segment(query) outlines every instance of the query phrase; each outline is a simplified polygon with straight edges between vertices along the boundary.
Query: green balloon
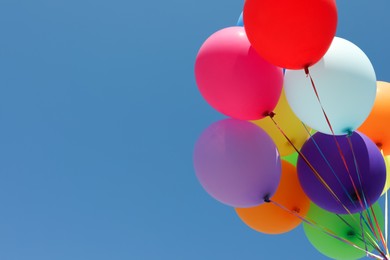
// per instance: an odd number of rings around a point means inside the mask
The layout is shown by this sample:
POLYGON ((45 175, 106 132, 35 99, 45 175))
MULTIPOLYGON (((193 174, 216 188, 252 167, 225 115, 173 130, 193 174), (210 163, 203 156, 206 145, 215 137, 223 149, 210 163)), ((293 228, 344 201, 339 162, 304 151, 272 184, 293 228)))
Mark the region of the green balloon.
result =
MULTIPOLYGON (((358 213, 352 215, 339 215, 350 225, 348 225, 334 213, 329 212, 324 210, 312 203, 306 219, 316 222, 319 226, 324 227, 331 231, 339 237, 350 241, 361 248, 365 250, 365 244, 362 240, 362 234, 360 222, 360 214, 358 213)), ((320 252, 330 258, 347 260, 358 259, 366 256, 365 252, 356 248, 329 235, 323 231, 304 222, 304 230, 307 237, 313 246, 320 252)), ((382 231, 384 230, 383 226, 384 220, 381 208, 377 202, 372 206, 377 220, 382 231)), ((366 240, 368 251, 372 252, 374 249, 369 243, 367 238, 368 236, 365 232, 364 236, 366 240)), ((362 222, 365 231, 370 234, 371 237, 375 239, 375 235, 370 232, 366 224, 362 222)), ((370 212, 374 227, 376 227, 374 218, 371 211, 370 212)), ((376 230, 379 237, 379 234, 377 228, 376 230)), ((369 224, 367 217, 365 217, 365 218, 369 224)), ((362 216, 366 216, 364 212, 362 216)))
POLYGON ((298 158, 298 153, 296 152, 294 153, 293 153, 287 156, 283 156, 282 159, 294 165, 295 166, 296 166, 298 158))

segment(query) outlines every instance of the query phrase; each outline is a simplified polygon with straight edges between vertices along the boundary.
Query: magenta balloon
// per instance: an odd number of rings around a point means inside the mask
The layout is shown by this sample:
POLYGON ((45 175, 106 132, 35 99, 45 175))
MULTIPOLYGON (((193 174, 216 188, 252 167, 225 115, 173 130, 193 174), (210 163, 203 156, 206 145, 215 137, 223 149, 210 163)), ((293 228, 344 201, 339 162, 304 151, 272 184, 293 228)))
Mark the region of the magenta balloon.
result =
POLYGON ((344 214, 348 213, 344 206, 352 213, 360 212, 366 208, 365 198, 368 206, 376 202, 383 190, 386 178, 386 169, 384 159, 376 145, 366 136, 358 132, 354 132, 350 138, 353 150, 350 145, 346 136, 333 136, 317 132, 313 137, 306 141, 300 152, 307 158, 307 159, 340 201, 338 201, 318 178, 301 157, 299 157, 297 167, 299 179, 302 187, 310 199, 317 205, 324 209, 335 213, 344 214), (336 139, 344 156, 345 164, 340 154, 339 149, 336 144, 335 139, 336 139), (358 199, 359 195, 363 203, 362 208, 358 199), (345 165, 348 166, 349 174, 345 165), (321 148, 321 153, 317 147, 321 148), (357 195, 355 191, 356 186, 357 195))
POLYGON ((276 105, 280 96, 283 82, 283 76, 282 69, 275 66, 269 63, 259 56, 255 50, 250 45, 243 27, 230 27, 221 30, 210 36, 204 43, 200 49, 196 59, 195 68, 195 75, 197 84, 200 91, 203 96, 210 105, 220 112, 226 115, 237 119, 246 120, 256 120, 264 117, 266 112, 272 112, 276 105))
POLYGON ((266 196, 271 197, 276 190, 280 180, 281 172, 281 165, 279 153, 274 143, 264 130, 249 122, 232 119, 226 119, 213 124, 204 131, 196 143, 194 153, 194 164, 196 175, 204 189, 213 197, 219 201, 230 206, 237 207, 252 207, 263 203, 266 196))

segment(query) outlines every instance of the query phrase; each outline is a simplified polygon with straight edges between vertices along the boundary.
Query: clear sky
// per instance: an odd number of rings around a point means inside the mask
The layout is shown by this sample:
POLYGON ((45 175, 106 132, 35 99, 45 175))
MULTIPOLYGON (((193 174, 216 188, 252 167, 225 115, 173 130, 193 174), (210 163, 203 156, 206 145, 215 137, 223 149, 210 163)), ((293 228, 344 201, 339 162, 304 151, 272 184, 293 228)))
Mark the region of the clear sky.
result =
MULTIPOLYGON (((193 75, 193 67, 196 54, 203 41, 216 30, 236 24, 244 1, 208 0, 189 1, 171 0, 161 1, 109 0, 0 0, 0 259, 4 260, 201 259, 325 259, 308 243, 301 227, 285 235, 273 236, 256 233, 240 222, 233 209, 223 205, 212 199, 202 188, 195 177, 192 161, 193 145, 203 129, 213 122, 224 117, 208 106, 198 92, 193 75)), ((337 35, 354 42, 369 56, 380 80, 390 82, 389 21, 390 5, 389 0, 338 0, 339 22, 337 35)))

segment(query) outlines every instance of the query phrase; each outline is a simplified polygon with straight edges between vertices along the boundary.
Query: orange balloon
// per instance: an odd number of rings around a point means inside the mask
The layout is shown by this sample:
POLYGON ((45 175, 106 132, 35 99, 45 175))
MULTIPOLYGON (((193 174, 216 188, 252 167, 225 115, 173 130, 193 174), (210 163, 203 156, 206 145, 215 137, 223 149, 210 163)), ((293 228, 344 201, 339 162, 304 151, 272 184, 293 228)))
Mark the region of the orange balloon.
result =
POLYGON ((368 136, 371 140, 377 144, 379 148, 383 149, 384 155, 390 155, 390 132, 387 126, 390 121, 390 83, 378 81, 377 84, 377 92, 376 97, 373 108, 370 114, 366 120, 358 130, 368 136))
MULTIPOLYGON (((300 224, 302 220, 296 216, 277 206, 271 203, 265 203, 258 206, 247 208, 235 208, 236 212, 243 222, 254 230, 268 234, 278 234, 285 233, 292 230, 300 224)), ((293 165, 285 161, 282 161, 282 174, 279 186, 275 194, 271 199, 272 200, 292 211, 296 212, 305 218, 310 206, 310 201, 302 189, 299 182, 296 169, 293 165)))

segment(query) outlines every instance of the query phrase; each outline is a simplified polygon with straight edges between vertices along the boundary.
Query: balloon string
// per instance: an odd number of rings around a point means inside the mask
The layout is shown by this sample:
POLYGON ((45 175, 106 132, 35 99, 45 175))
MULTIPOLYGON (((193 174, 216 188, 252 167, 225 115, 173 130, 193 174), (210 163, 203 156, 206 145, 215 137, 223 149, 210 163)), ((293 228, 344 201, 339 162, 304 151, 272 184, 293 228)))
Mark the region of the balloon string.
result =
MULTIPOLYGON (((302 122, 301 122, 305 129, 308 134, 309 134, 310 138, 313 142, 317 148, 317 149, 329 167, 335 177, 338 181, 343 190, 348 197, 352 203, 354 206, 355 204, 355 202, 347 191, 345 187, 342 183, 338 176, 335 172, 329 161, 328 161, 326 157, 317 143, 308 129, 306 125, 302 122)), ((368 225, 366 221, 365 222, 371 231, 374 231, 368 225)), ((355 166, 358 167, 357 162, 355 157, 355 166)), ((362 221, 360 218, 360 224, 362 227, 362 221)), ((344 222, 348 225, 349 225, 345 220, 344 222)), ((368 208, 368 206, 366 203, 366 208, 368 208)), ((367 235, 372 239, 369 235, 368 233, 367 235)), ((377 238, 377 241, 379 241, 379 238, 377 238)), ((362 232, 364 232, 364 231, 362 228, 362 232)), ((340 216, 339 217, 343 220, 340 216)))
POLYGON ((351 133, 348 135, 347 136, 347 140, 352 153, 355 167, 356 173, 362 194, 365 205, 365 207, 361 204, 362 209, 363 208, 368 208, 368 206, 365 194, 364 192, 359 169, 359 165, 358 165, 356 157, 353 146, 352 142, 350 137, 351 133))
POLYGON ((364 234, 364 229, 363 220, 363 216, 361 213, 360 218, 360 225, 362 232, 362 238, 364 242, 366 252, 367 251, 368 251, 366 240, 364 234))
POLYGON ((307 77, 309 77, 314 92, 321 108, 323 114, 330 129, 336 143, 337 147, 338 148, 343 161, 344 165, 348 172, 349 172, 347 164, 340 146, 336 138, 335 139, 335 134, 332 126, 328 117, 322 104, 321 100, 314 82, 314 80, 313 80, 308 67, 305 68, 305 73, 307 77))
POLYGON ((342 202, 335 193, 325 181, 318 172, 311 164, 306 157, 305 157, 288 137, 273 118, 275 114, 275 113, 272 112, 267 114, 275 125, 290 144, 299 155, 305 162, 315 175, 317 178, 325 187, 328 190, 338 203, 340 203, 345 210, 351 215, 353 214, 349 211, 349 210, 342 202))
MULTIPOLYGON (((367 222, 366 218, 365 218, 363 213, 360 213, 360 215, 363 220, 365 224, 369 229, 372 234, 374 235, 375 239, 375 241, 379 244, 380 242, 380 240, 377 233, 374 228, 373 223, 370 216, 372 216, 371 215, 368 209, 365 212, 369 221, 367 222)), ((369 237, 373 239, 371 236, 369 237)), ((379 247, 379 245, 377 246, 379 247)))
POLYGON ((377 227, 379 235, 380 235, 381 240, 386 252, 388 251, 385 241, 384 237, 379 224, 376 216, 372 207, 371 205, 370 208, 370 209, 373 215, 376 227, 377 227))
MULTIPOLYGON (((350 135, 347 135, 347 140, 351 151, 353 156, 356 173, 362 194, 363 199, 365 206, 361 205, 362 208, 367 208, 368 210, 369 205, 368 205, 366 197, 364 192, 362 183, 361 178, 359 167, 354 150, 354 148, 351 140, 350 135)), ((373 223, 371 215, 369 209, 366 213, 370 224, 369 227, 379 243, 379 239, 380 240, 376 232, 375 233, 375 228, 374 228, 372 223, 373 223)), ((361 214, 361 218, 362 216, 364 217, 362 213, 361 214)), ((366 220, 365 223, 367 224, 366 220)), ((386 248, 385 244, 384 247, 386 248)), ((374 211, 373 214, 375 214, 374 211)))
MULTIPOLYGON (((281 133, 286 139, 294 149, 305 162, 310 168, 315 175, 320 181, 328 190, 331 194, 342 206, 345 209, 355 222, 357 222, 353 215, 352 214, 349 210, 341 201, 334 192, 324 180, 310 163, 308 160, 299 150, 283 131, 274 119, 275 113, 271 112, 272 113, 267 113, 267 117, 268 115, 272 121, 281 133)), ((380 251, 380 249, 377 250, 380 251)))
MULTIPOLYGON (((387 255, 389 255, 388 244, 388 191, 386 185, 385 187, 385 239, 387 251, 387 255)), ((388 160, 386 156, 385 156, 382 147, 380 150, 383 157, 386 165, 386 169, 389 169, 388 160)))
MULTIPOLYGON (((383 256, 386 258, 382 258, 384 259, 387 259, 380 247, 372 237, 368 233, 364 231, 364 227, 362 223, 362 219, 367 225, 366 219, 365 221, 363 214, 360 214, 360 225, 362 232, 361 238, 359 238, 365 245, 365 247, 368 254, 367 245, 367 239, 369 240, 368 243, 383 256), (364 234, 368 235, 366 240, 364 234)), ((342 222, 343 222, 349 227, 353 230, 354 229, 343 217, 338 214, 336 214, 342 222)))
POLYGON ((341 158, 346 169, 353 186, 355 192, 360 204, 362 205, 362 202, 359 194, 357 190, 356 186, 350 173, 349 168, 339 142, 338 142, 332 126, 328 117, 326 113, 322 103, 316 87, 313 79, 311 75, 308 67, 305 67, 305 72, 306 76, 310 79, 313 90, 316 96, 324 116, 329 127, 331 131, 338 150, 340 154, 341 158))
POLYGON ((312 140, 315 145, 317 149, 328 166, 332 172, 334 176, 335 177, 342 188, 344 192, 347 196, 353 205, 355 206, 355 202, 352 198, 350 194, 347 190, 344 184, 343 184, 333 168, 330 163, 327 159, 325 155, 322 151, 320 147, 315 140, 305 124, 302 122, 301 122, 304 127, 306 131, 309 135, 311 140, 312 140))
MULTIPOLYGON (((362 215, 360 218, 360 224, 362 232, 361 238, 362 237, 361 241, 363 241, 365 245, 366 251, 368 251, 367 249, 367 245, 366 240, 364 234, 364 229, 362 223, 362 215)), ((354 230, 355 228, 350 224, 341 216, 339 214, 335 214, 343 223, 351 229, 354 230)), ((373 247, 378 248, 380 248, 379 247, 375 241, 371 238, 370 243, 373 247)))
MULTIPOLYGON (((367 238, 368 241, 369 239, 369 244, 372 246, 379 252, 381 251, 379 244, 379 240, 376 235, 374 236, 378 239, 374 239, 367 231, 364 231, 364 229, 362 225, 362 219, 364 222, 373 234, 375 232, 373 226, 368 224, 362 213, 360 213, 360 223, 362 234, 362 242, 366 243, 366 240, 364 234, 366 234, 367 238)), ((346 225, 352 229, 355 229, 351 225, 338 214, 336 214, 346 225)), ((352 216, 352 220, 358 224, 354 218, 353 214, 352 216)), ((368 210, 364 211, 367 213, 368 210)))
POLYGON ((389 255, 388 244, 388 194, 386 189, 385 196, 385 238, 387 251, 387 255, 389 255))
MULTIPOLYGON (((366 222, 363 216, 361 214, 360 217, 360 224, 362 232, 362 237, 360 240, 365 243, 366 248, 367 248, 367 240, 369 240, 368 243, 378 251, 378 252, 381 251, 381 250, 377 242, 368 232, 364 231, 364 229, 362 224, 362 220, 364 220, 366 222), (366 233, 367 237, 367 239, 365 239, 364 233, 366 233)), ((335 215, 350 228, 353 230, 356 229, 350 225, 343 217, 338 214, 335 215)), ((352 218, 355 222, 357 221, 353 218, 352 218)), ((351 216, 354 217, 353 215, 351 216)))
MULTIPOLYGON (((370 223, 372 223, 371 214, 370 215, 370 210, 372 214, 374 219, 375 225, 378 231, 380 239, 387 254, 388 255, 387 239, 384 238, 383 233, 380 227, 376 216, 374 211, 373 210, 371 205, 370 208, 371 209, 366 211, 368 212, 367 213, 370 223)), ((348 138, 354 158, 356 164, 356 159, 353 148, 352 144, 349 138, 348 138)), ((367 207, 367 204, 363 189, 362 188, 362 193, 367 207)), ((374 228, 372 228, 374 234, 375 234, 376 237, 377 235, 374 228)), ((383 151, 381 148, 381 152, 383 156, 383 151)), ((385 228, 385 232, 387 232, 387 228, 385 228)), ((370 204, 369 201, 368 202, 368 204, 370 204)), ((386 224, 386 219, 385 222, 386 224)), ((367 199, 368 200, 369 200, 368 198, 367 199)), ((359 178, 359 175, 358 176, 359 178)), ((359 180, 360 182, 360 179, 359 180)), ((360 184, 361 186, 361 183, 360 184)), ((379 241, 379 238, 378 239, 379 241)))
POLYGON ((313 227, 320 230, 326 234, 332 237, 357 249, 363 251, 369 256, 373 258, 382 260, 388 258, 381 258, 381 257, 370 252, 364 249, 350 241, 341 237, 340 237, 331 230, 319 224, 307 217, 304 217, 299 214, 295 211, 291 210, 280 204, 272 200, 268 199, 267 198, 266 202, 269 202, 291 214, 297 217, 304 222, 313 227))
MULTIPOLYGON (((375 214, 372 208, 373 207, 369 207, 365 212, 369 221, 369 223, 368 224, 364 217, 363 218, 363 219, 368 227, 369 227, 371 232, 373 233, 379 243, 379 240, 383 245, 385 249, 385 251, 387 251, 387 247, 385 243, 384 242, 383 234, 382 233, 379 225, 375 214), (373 222, 371 220, 371 214, 372 214, 373 215, 376 228, 379 232, 376 232, 374 226, 373 222), (370 214, 370 209, 371 211, 371 213, 370 214), (379 236, 378 238, 378 234, 379 233, 379 236)), ((377 249, 377 250, 381 252, 381 250, 377 249)), ((359 213, 362 215, 363 215, 363 213, 359 213)))

